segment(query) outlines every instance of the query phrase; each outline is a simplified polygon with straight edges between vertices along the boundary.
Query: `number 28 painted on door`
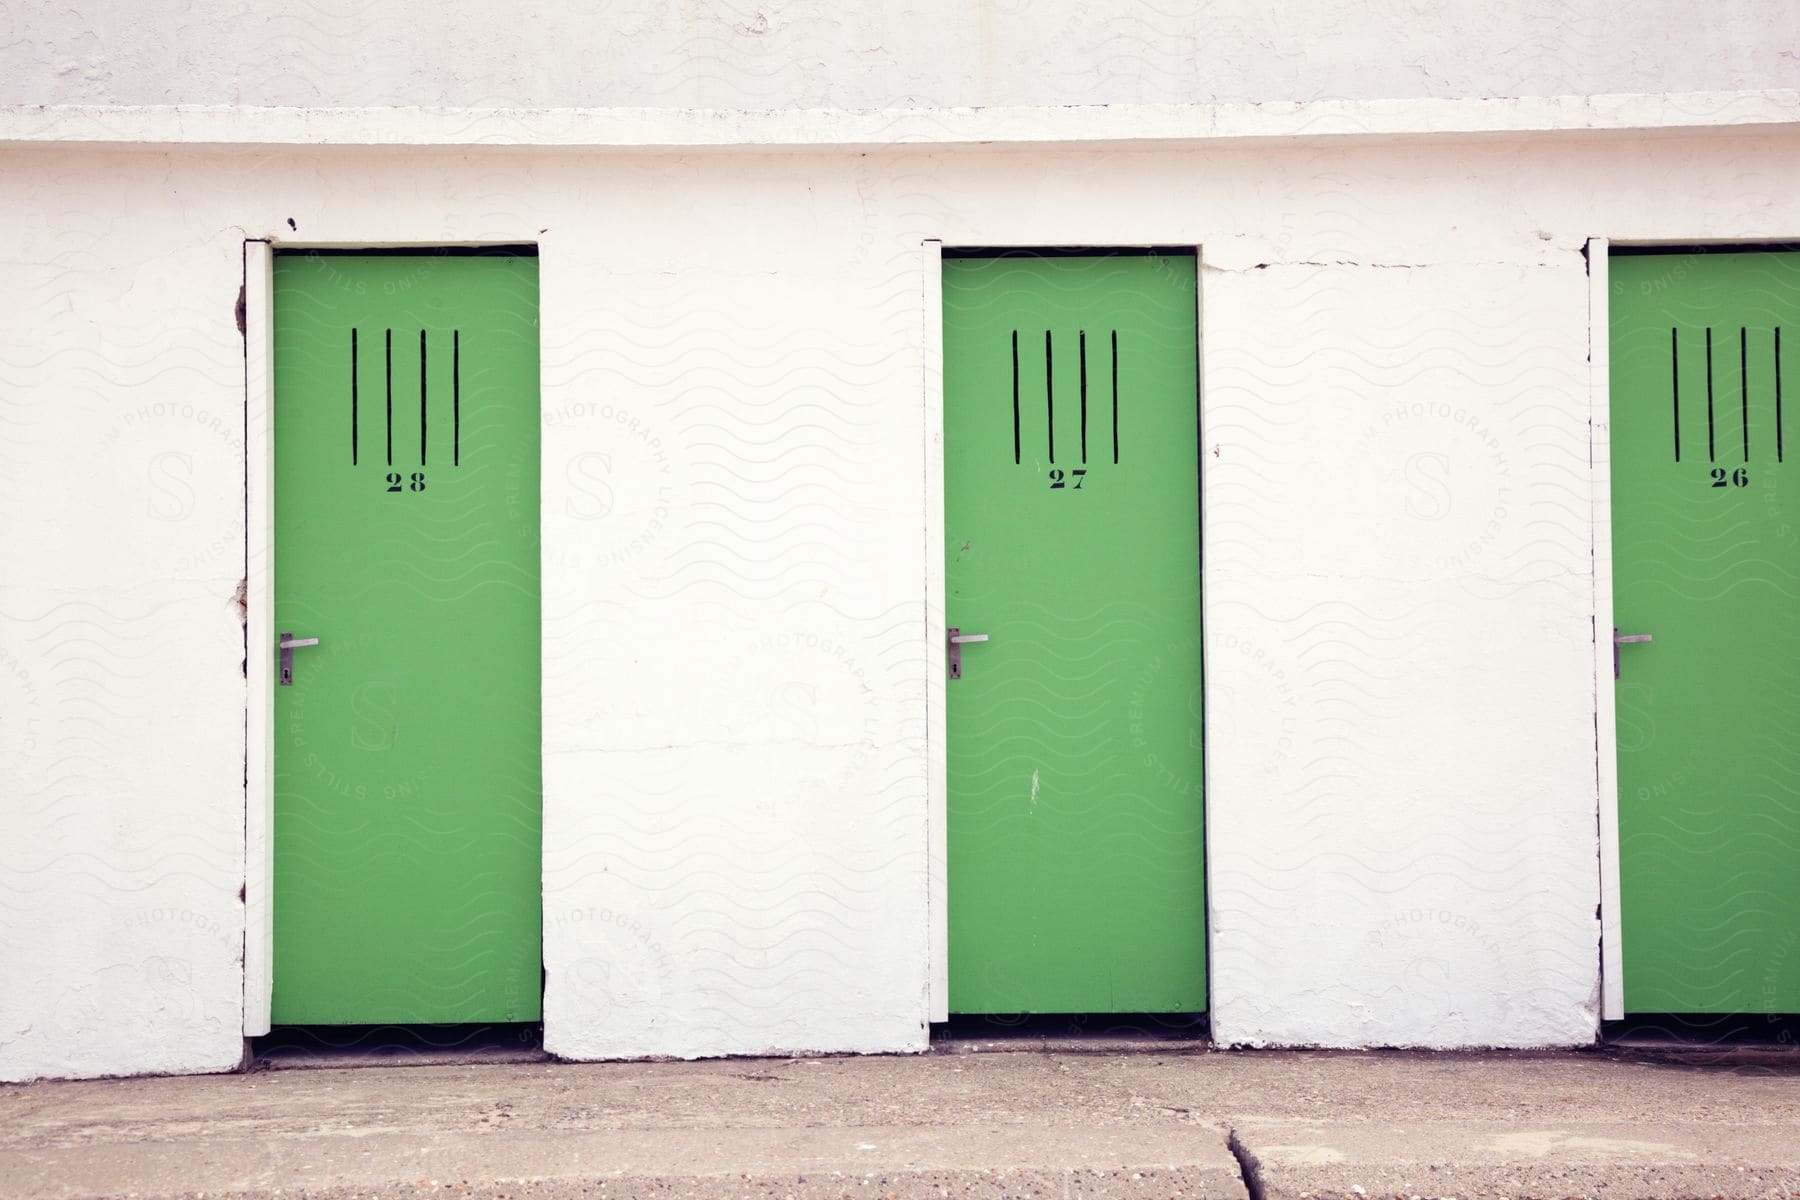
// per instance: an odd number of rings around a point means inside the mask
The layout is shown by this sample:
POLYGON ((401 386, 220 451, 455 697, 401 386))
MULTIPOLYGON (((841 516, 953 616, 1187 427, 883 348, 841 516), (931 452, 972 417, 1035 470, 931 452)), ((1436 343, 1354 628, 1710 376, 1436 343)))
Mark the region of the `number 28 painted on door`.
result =
MULTIPOLYGON (((350 444, 353 466, 359 465, 361 424, 360 351, 360 327, 352 327, 350 334, 350 444)), ((428 331, 420 328, 418 338, 418 401, 419 465, 422 469, 427 463, 429 422, 428 390, 429 340, 428 331)), ((393 468, 395 455, 394 424, 394 359, 393 332, 392 328, 384 330, 384 421, 386 465, 393 468)), ((451 402, 452 466, 460 466, 461 384, 460 373, 460 329, 452 331, 451 402)), ((426 476, 423 470, 407 473, 390 470, 385 475, 385 493, 420 493, 426 491, 426 476)))

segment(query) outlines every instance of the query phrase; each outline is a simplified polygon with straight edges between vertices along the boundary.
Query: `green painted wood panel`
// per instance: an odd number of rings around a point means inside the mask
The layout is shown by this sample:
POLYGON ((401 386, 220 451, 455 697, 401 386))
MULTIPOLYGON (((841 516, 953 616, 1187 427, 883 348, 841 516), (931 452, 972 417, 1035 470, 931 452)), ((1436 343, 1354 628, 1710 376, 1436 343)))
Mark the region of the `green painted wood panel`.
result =
POLYGON ((530 257, 293 255, 275 258, 275 629, 322 641, 294 652, 294 684, 275 688, 275 757, 273 1021, 284 1024, 525 1021, 541 1015, 541 811, 539 550, 539 379, 537 261, 530 257))
POLYGON ((963 675, 947 684, 949 1003, 954 1012, 1198 1012, 1206 1007, 1196 373, 1196 266, 1192 255, 1057 257, 950 258, 943 264, 947 623, 993 639, 963 649, 963 675))
POLYGON ((1800 553, 1800 423, 1793 370, 1800 319, 1800 253, 1715 252, 1702 254, 1614 255, 1610 267, 1614 622, 1624 634, 1650 634, 1652 643, 1621 646, 1617 701, 1623 987, 1628 1012, 1705 1013, 1800 1012, 1800 553))

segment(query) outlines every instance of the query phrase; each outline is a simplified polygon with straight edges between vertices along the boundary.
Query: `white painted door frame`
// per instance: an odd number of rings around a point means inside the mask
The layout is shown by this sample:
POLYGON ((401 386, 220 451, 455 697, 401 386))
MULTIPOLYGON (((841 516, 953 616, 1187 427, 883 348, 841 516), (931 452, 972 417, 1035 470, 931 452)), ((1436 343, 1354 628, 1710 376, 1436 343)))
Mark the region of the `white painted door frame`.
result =
POLYGON ((1623 1017, 1622 928, 1620 892, 1619 815, 1615 695, 1612 665, 1613 574, 1610 475, 1610 394, 1609 239, 1594 236, 1587 241, 1589 342, 1590 470, 1593 571, 1593 638, 1599 881, 1600 885, 1602 1020, 1613 1020, 1623 1017))
POLYGON ((245 357, 245 460, 246 576, 245 853, 243 979, 244 1037, 252 1037, 269 1032, 272 991, 273 921, 273 694, 275 663, 273 616, 273 245, 267 238, 244 241, 243 313, 245 357))
POLYGON ((927 782, 927 824, 926 832, 928 949, 927 1021, 940 1022, 948 1018, 947 847, 947 705, 945 536, 942 240, 928 239, 922 243, 924 476, 926 501, 925 574, 925 642, 927 782))

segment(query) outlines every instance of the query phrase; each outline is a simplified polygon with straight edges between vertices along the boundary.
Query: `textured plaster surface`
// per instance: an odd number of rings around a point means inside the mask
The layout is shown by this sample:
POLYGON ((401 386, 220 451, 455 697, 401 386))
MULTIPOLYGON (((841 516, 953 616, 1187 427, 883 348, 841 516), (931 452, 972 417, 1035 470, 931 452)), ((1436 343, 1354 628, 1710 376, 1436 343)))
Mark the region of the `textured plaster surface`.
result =
POLYGON ((1678 0, 1654 0, 1627 7, 1600 0, 1529 0, 1503 5, 1417 0, 1311 0, 1274 6, 1252 0, 1178 6, 1150 0, 1032 0, 843 5, 821 0, 670 5, 653 0, 502 8, 475 2, 307 0, 279 5, 248 0, 175 0, 72 6, 41 0, 11 0, 0 12, 0 102, 351 107, 419 104, 461 107, 851 108, 1281 101, 1392 97, 1503 97, 1713 90, 1800 85, 1788 14, 1779 0, 1725 0, 1699 8, 1678 0))
POLYGON ((922 1049, 928 1008, 926 665, 942 615, 924 611, 927 430, 920 244, 1201 244, 1213 1032, 1229 1044, 1559 1045, 1590 1040, 1597 1025, 1599 947, 1585 239, 1791 238, 1800 233, 1793 138, 1708 137, 1196 150, 570 155, 488 152, 11 150, 0 156, 0 664, 0 1077, 223 1070, 238 1060, 242 1013, 245 652, 236 588, 244 574, 243 349, 234 317, 244 237, 318 244, 537 240, 542 250, 546 1041, 566 1057, 922 1049))

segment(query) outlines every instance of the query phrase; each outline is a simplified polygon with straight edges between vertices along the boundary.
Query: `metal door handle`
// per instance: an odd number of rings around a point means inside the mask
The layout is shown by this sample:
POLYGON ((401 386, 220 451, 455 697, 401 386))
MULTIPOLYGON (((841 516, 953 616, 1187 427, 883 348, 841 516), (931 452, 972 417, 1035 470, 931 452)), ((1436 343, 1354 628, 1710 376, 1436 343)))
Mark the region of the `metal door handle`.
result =
POLYGON ((294 648, 318 645, 320 640, 316 637, 306 638, 295 638, 291 631, 284 631, 279 636, 278 646, 280 650, 279 685, 284 686, 292 686, 292 652, 294 648))
POLYGON ((1621 635, 1616 625, 1613 629, 1613 655, 1615 679, 1620 678, 1620 661, 1619 646, 1625 644, 1651 643, 1653 639, 1652 635, 1646 634, 1621 635))
POLYGON ((950 680, 960 679, 962 673, 961 658, 961 648, 963 644, 989 641, 990 634, 962 634, 960 627, 949 627, 947 631, 948 639, 948 664, 950 680))

